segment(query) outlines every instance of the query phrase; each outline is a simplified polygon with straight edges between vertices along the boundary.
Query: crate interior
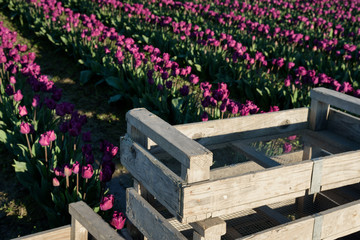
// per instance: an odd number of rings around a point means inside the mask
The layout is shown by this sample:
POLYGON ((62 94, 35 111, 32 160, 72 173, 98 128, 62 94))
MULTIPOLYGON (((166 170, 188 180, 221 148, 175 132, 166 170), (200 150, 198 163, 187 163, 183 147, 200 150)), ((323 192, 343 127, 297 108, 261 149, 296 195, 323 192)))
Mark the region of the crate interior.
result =
MULTIPOLYGON (((270 159, 275 162, 282 165, 292 164, 306 160, 349 151, 360 149, 357 143, 352 144, 352 142, 346 145, 337 144, 337 140, 344 142, 342 137, 330 131, 315 132, 308 130, 296 131, 262 137, 242 139, 238 140, 232 137, 231 141, 208 145, 204 144, 213 154, 213 164, 210 169, 213 170, 244 163, 252 163, 244 165, 244 169, 240 168, 239 174, 262 169, 257 157, 260 155, 270 159), (307 158, 305 153, 308 148, 312 148, 310 158, 307 158), (259 155, 257 156, 248 152, 255 152, 259 155)), ((172 156, 158 146, 149 151, 166 166, 176 174, 180 176, 181 172, 181 164, 172 156)), ((207 143, 212 143, 211 138, 207 138, 207 143)), ((202 143, 202 139, 195 140, 202 143)))
MULTIPOLYGON (((288 221, 290 222, 335 207, 360 199, 360 185, 357 184, 347 186, 322 192, 315 195, 308 195, 303 198, 303 205, 299 204, 300 199, 291 199, 254 209, 248 209, 232 214, 220 216, 220 218, 226 221, 227 227, 227 233, 220 238, 226 240, 231 240, 252 234, 278 226, 288 221), (270 210, 270 214, 260 210, 264 207, 270 210)), ((151 197, 150 204, 179 231, 188 239, 192 239, 193 234, 193 230, 189 224, 183 224, 178 221, 157 201, 151 197)), ((360 232, 341 238, 345 240, 352 239, 360 239, 360 232)))

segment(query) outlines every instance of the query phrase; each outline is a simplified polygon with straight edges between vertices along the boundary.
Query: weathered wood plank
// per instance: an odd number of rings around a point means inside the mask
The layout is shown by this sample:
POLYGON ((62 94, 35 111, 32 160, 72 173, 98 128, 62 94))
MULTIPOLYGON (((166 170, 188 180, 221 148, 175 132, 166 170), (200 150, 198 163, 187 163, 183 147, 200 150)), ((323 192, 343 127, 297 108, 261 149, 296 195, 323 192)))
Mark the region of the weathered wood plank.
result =
POLYGON ((309 117, 309 126, 311 130, 316 131, 325 129, 327 126, 327 122, 330 105, 326 103, 319 101, 315 99, 311 99, 311 105, 309 117))
POLYGON ((314 218, 310 216, 309 217, 305 217, 295 221, 268 229, 242 238, 236 240, 267 240, 271 239, 282 240, 286 240, 290 239, 295 240, 312 239, 313 232, 314 218))
POLYGON ((325 185, 339 182, 346 181, 352 179, 358 179, 360 183, 360 163, 359 165, 360 158, 360 150, 354 151, 340 154, 327 156, 322 158, 323 163, 322 170, 321 185, 325 185))
POLYGON ((233 118, 207 121, 208 122, 202 122, 178 125, 173 126, 178 130, 191 139, 200 139, 198 143, 205 145, 209 145, 244 139, 246 139, 294 131, 308 128, 308 108, 299 108, 297 109, 286 110, 275 112, 258 114, 233 118))
POLYGON ((346 234, 350 234, 349 230, 354 229, 358 229, 360 226, 360 200, 353 202, 321 212, 321 215, 323 215, 323 221, 321 235, 321 239, 328 238, 333 236, 340 237, 339 234, 340 233, 346 232, 346 234))
POLYGON ((210 180, 216 180, 231 177, 240 175, 245 173, 252 172, 264 169, 264 168, 255 162, 253 161, 249 161, 247 162, 241 163, 214 169, 210 171, 210 180))
POLYGON ((326 150, 327 151, 334 154, 341 153, 347 151, 351 151, 355 150, 360 149, 360 144, 353 141, 347 139, 328 130, 318 131, 315 132, 310 130, 305 130, 306 136, 306 141, 310 143, 311 144, 326 150))
POLYGON ((85 203, 82 201, 77 202, 69 204, 69 211, 70 215, 86 229, 94 237, 99 240, 125 240, 117 233, 116 233, 114 229, 107 223, 97 214, 85 203))
POLYGON ((360 115, 360 99, 355 97, 351 96, 332 90, 324 88, 320 87, 322 88, 316 88, 311 90, 310 95, 311 99, 317 100, 331 105, 344 110, 360 115))
MULTIPOLYGON (((265 203, 261 205, 269 204, 266 200, 270 202, 272 198, 302 191, 309 188, 313 162, 309 161, 304 161, 298 164, 276 167, 253 173, 249 173, 239 176, 223 179, 198 183, 183 188, 183 221, 189 221, 194 220, 190 217, 199 216, 200 218, 203 214, 213 216, 214 218, 214 212, 231 213, 231 208, 234 212, 239 211, 237 207, 243 205, 257 207, 262 205, 252 206, 257 202, 265 203), (228 209, 223 209, 225 205, 228 209)), ((195 218, 195 221, 200 220, 195 218)))
POLYGON ((148 203, 143 199, 139 196, 133 188, 128 188, 126 193, 127 195, 127 202, 126 213, 130 221, 150 240, 163 240, 174 239, 185 240, 186 238, 179 232, 161 215, 148 203))
POLYGON ((88 230, 77 220, 72 215, 71 220, 71 240, 88 240, 88 230))
POLYGON ((124 137, 121 141, 120 145, 121 155, 121 162, 132 175, 145 186, 146 189, 163 205, 175 216, 177 216, 179 212, 179 190, 184 182, 181 178, 172 172, 152 155, 138 144, 134 142, 128 137, 124 137))
POLYGON ((49 240, 47 239, 56 240, 68 240, 70 239, 71 231, 71 227, 70 225, 67 225, 60 227, 44 231, 29 235, 13 239, 16 240, 49 240))
POLYGON ((263 206, 254 209, 256 212, 264 215, 271 219, 271 220, 277 224, 282 224, 290 222, 290 220, 286 217, 280 213, 273 209, 268 206, 263 206))
POLYGON ((145 109, 141 108, 130 110, 126 115, 126 119, 128 123, 137 129, 146 136, 150 138, 187 168, 190 169, 187 176, 187 182, 193 182, 210 179, 210 167, 212 164, 212 152, 210 151, 200 144, 190 139, 172 126, 155 115, 145 109))
POLYGON ((360 119, 355 117, 351 115, 334 109, 330 109, 330 111, 328 121, 328 129, 333 132, 346 138, 356 142, 360 144, 360 119))
POLYGON ((221 239, 221 236, 225 234, 226 232, 226 222, 223 220, 217 217, 213 218, 209 218, 202 221, 191 223, 190 224, 193 228, 200 236, 202 238, 205 240, 212 239, 221 239))
POLYGON ((260 165, 265 168, 269 168, 273 167, 278 166, 281 164, 277 162, 268 157, 261 153, 257 151, 253 148, 245 143, 244 143, 241 141, 235 141, 237 142, 232 142, 232 145, 242 152, 245 155, 250 158, 254 161, 260 165))

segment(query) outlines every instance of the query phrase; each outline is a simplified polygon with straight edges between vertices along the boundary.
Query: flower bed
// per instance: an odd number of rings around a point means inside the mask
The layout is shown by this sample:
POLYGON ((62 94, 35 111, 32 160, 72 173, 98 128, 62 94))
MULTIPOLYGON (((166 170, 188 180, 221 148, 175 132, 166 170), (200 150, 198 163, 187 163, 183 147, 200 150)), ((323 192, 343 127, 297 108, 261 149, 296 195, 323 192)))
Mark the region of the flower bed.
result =
POLYGON ((87 121, 86 117, 79 114, 71 103, 61 101, 62 89, 58 88, 47 76, 41 74, 40 67, 35 61, 37 55, 27 51, 27 46, 17 42, 17 32, 12 32, 4 26, 1 21, 0 26, 1 53, 0 112, 0 140, 15 157, 13 166, 19 181, 28 189, 35 200, 44 210, 51 226, 56 226, 71 222, 68 213, 68 204, 81 200, 85 202, 106 219, 111 220, 111 224, 116 228, 122 228, 125 220, 123 215, 115 211, 113 215, 109 210, 113 208, 114 198, 106 189, 106 182, 110 181, 115 168, 112 160, 117 154, 118 148, 105 140, 101 144, 102 159, 96 162, 92 151, 91 132, 85 132, 81 130, 87 121))

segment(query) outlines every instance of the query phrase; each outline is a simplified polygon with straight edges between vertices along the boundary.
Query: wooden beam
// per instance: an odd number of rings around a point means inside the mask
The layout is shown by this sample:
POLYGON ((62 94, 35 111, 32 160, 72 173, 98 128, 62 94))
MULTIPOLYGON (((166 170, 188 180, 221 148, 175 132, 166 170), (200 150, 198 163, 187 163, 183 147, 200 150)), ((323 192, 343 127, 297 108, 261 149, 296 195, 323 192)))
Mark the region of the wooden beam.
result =
POLYGON ((217 217, 213 218, 209 218, 199 222, 191 223, 190 224, 196 232, 194 232, 194 235, 193 239, 196 240, 220 240, 222 235, 226 234, 226 225, 225 221, 217 217))
POLYGON ((311 105, 309 117, 309 126, 311 130, 316 131, 325 129, 327 126, 327 122, 330 105, 326 103, 319 101, 315 99, 311 99, 311 105))
POLYGON ((313 232, 314 218, 311 216, 309 216, 278 226, 253 234, 244 237, 237 240, 268 240, 270 239, 283 240, 294 239, 292 240, 312 239, 313 232))
POLYGON ((244 143, 241 141, 235 141, 237 142, 232 142, 232 145, 235 147, 247 156, 260 165, 265 168, 269 168, 277 166, 280 166, 281 164, 275 161, 261 153, 257 151, 253 148, 248 145, 249 144, 244 143))
MULTIPOLYGON (((73 238, 73 236, 78 236, 77 231, 77 226, 82 226, 94 237, 99 240, 124 240, 116 231, 97 214, 85 203, 81 201, 69 204, 69 213, 72 217, 72 223, 77 221, 79 225, 75 225, 74 235, 72 231, 72 238, 77 240, 77 238, 73 238)), ((79 232, 83 231, 81 227, 79 232)), ((83 237, 79 239, 84 239, 83 237)))
POLYGON ((356 142, 360 144, 360 119, 349 114, 334 109, 330 109, 328 121, 328 129, 333 132, 341 136, 356 142))
POLYGON ((72 215, 71 220, 71 240, 88 240, 88 230, 77 220, 72 215))
POLYGON ((256 207, 273 203, 272 198, 281 197, 288 199, 297 196, 301 196, 310 185, 313 161, 304 161, 298 164, 284 166, 280 166, 260 171, 253 173, 249 173, 238 176, 223 179, 192 184, 183 188, 182 200, 183 208, 183 222, 188 222, 197 221, 201 218, 220 216, 215 213, 224 214, 239 211, 239 206, 256 207), (225 210, 224 206, 228 207, 225 210))
POLYGON ((254 209, 256 212, 261 214, 264 215, 269 218, 276 224, 282 224, 290 222, 290 220, 286 217, 280 213, 273 209, 268 206, 263 206, 254 209))
POLYGON ((210 180, 217 180, 235 176, 238 176, 246 173, 253 172, 264 169, 264 167, 260 166, 260 165, 253 161, 249 161, 243 163, 235 164, 228 166, 218 168, 211 170, 210 175, 210 180))
POLYGON ((360 99, 355 97, 351 96, 332 90, 324 88, 320 87, 322 88, 316 88, 311 90, 310 95, 311 99, 313 99, 328 104, 355 114, 360 115, 360 99))
POLYGON ((71 236, 71 227, 70 225, 67 225, 60 227, 44 231, 25 236, 16 238, 12 240, 45 240, 49 239, 54 240, 69 240, 71 236))
POLYGON ((127 201, 126 213, 130 221, 149 239, 174 239, 185 240, 186 238, 179 232, 161 215, 148 203, 132 188, 128 188, 126 192, 127 196, 127 201))
POLYGON ((321 235, 321 239, 325 239, 330 238, 334 239, 333 236, 336 236, 336 238, 346 236, 340 233, 346 233, 346 235, 353 233, 356 230, 360 228, 360 200, 352 202, 321 212, 321 215, 323 215, 323 221, 321 235))
POLYGON ((128 137, 124 137, 121 141, 120 147, 121 157, 121 162, 126 168, 151 194, 175 216, 179 215, 179 190, 185 182, 178 176, 171 171, 145 149, 135 142, 134 142, 128 137))
POLYGON ((206 180, 210 178, 210 167, 212 164, 213 156, 211 151, 210 151, 200 144, 190 139, 172 126, 145 109, 141 108, 131 110, 125 115, 128 123, 137 129, 143 134, 151 139, 181 163, 186 168, 190 170, 185 173, 186 181, 190 183, 191 182, 206 180))

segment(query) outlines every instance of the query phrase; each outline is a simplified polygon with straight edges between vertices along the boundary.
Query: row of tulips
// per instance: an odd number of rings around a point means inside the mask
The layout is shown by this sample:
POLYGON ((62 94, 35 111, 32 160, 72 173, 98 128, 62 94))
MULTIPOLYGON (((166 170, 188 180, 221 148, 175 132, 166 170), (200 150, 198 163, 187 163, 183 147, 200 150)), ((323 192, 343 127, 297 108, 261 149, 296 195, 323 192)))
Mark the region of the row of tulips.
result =
MULTIPOLYGON (((131 29, 136 29, 139 42, 146 33, 153 32, 147 41, 159 42, 160 36, 167 36, 166 42, 170 42, 172 46, 171 50, 173 55, 185 55, 188 62, 196 63, 201 62, 202 67, 216 63, 222 67, 214 68, 218 71, 226 67, 231 68, 223 75, 218 72, 208 74, 218 76, 224 79, 230 79, 229 83, 234 85, 233 79, 239 79, 237 82, 242 91, 241 95, 253 99, 258 103, 267 102, 272 99, 270 96, 276 96, 274 101, 285 103, 282 107, 297 106, 302 106, 308 104, 308 97, 303 98, 296 92, 284 90, 283 86, 283 82, 290 78, 296 78, 296 71, 290 69, 303 68, 300 63, 298 67, 290 60, 287 64, 284 58, 280 57, 271 59, 264 56, 269 56, 269 52, 258 52, 254 53, 253 47, 247 47, 237 41, 229 34, 221 33, 219 37, 210 28, 202 32, 198 25, 193 26, 191 23, 182 22, 178 22, 169 17, 160 16, 154 15, 151 11, 140 4, 130 4, 117 1, 107 1, 99 0, 97 5, 90 1, 73 1, 73 6, 84 10, 88 9, 97 10, 97 16, 102 17, 107 23, 112 24, 119 29, 130 29, 128 34, 136 34, 131 29), (264 84, 255 79, 264 78, 264 74, 266 80, 273 79, 264 84), (270 87, 269 83, 273 84, 273 80, 277 82, 277 88, 270 87), (154 29, 160 28, 162 32, 158 34, 154 34, 154 29), (218 54, 216 58, 210 56, 204 53, 218 54), (171 42, 172 38, 178 39, 181 43, 171 42), (183 46, 185 46, 185 52, 181 52, 183 46), (197 47, 197 44, 205 47, 201 48, 197 47), (278 100, 285 97, 286 101, 278 100), (246 83, 251 82, 250 87, 246 83), (250 89, 256 90, 252 93, 250 89), (142 19, 147 23, 143 24, 142 19)), ((330 73, 326 71, 329 76, 340 73, 348 77, 342 80, 347 84, 352 78, 351 73, 347 72, 343 73, 339 66, 332 64, 330 73)), ((321 59, 315 58, 310 66, 319 65, 329 68, 319 54, 321 59)), ((345 45, 349 53, 353 52, 355 46, 345 45)), ((359 74, 359 70, 352 73, 355 77, 359 74)), ((251 45, 256 45, 254 38, 251 45)), ((285 52, 285 56, 289 56, 289 52, 285 52)), ((342 67, 349 67, 348 63, 342 67)), ((287 59, 295 59, 295 57, 291 57, 287 59)), ((312 72, 311 68, 307 67, 312 72)))
POLYGON ((109 220, 115 228, 120 229, 124 226, 125 218, 123 214, 115 211, 112 216, 110 210, 114 202, 114 196, 107 193, 106 182, 111 180, 115 167, 113 159, 117 154, 118 148, 106 141, 101 141, 102 158, 96 164, 92 149, 91 132, 82 131, 87 121, 86 116, 81 115, 75 110, 73 104, 61 101, 62 89, 58 88, 47 76, 41 74, 40 66, 35 62, 36 56, 33 52, 29 52, 27 46, 17 42, 17 33, 9 30, 0 21, 0 59, 1 63, 0 76, 0 140, 15 157, 13 165, 19 182, 25 186, 36 201, 44 210, 51 226, 62 225, 71 221, 68 212, 68 203, 83 200, 97 212, 109 220))
POLYGON ((245 104, 229 99, 229 93, 221 100, 215 96, 225 86, 227 92, 226 84, 218 84, 218 88, 207 82, 202 82, 211 88, 206 92, 199 86, 199 77, 192 73, 192 67, 184 65, 182 68, 168 53, 164 53, 151 45, 145 45, 141 48, 136 44, 134 39, 121 35, 113 28, 107 27, 92 14, 88 15, 73 12, 70 8, 64 8, 61 2, 53 1, 33 1, 29 3, 15 0, 10 2, 10 8, 26 17, 29 23, 34 25, 35 30, 40 31, 55 43, 64 47, 79 57, 84 64, 91 68, 93 72, 104 77, 106 82, 120 92, 111 99, 116 100, 122 97, 132 100, 135 106, 144 106, 158 114, 170 122, 186 122, 203 119, 236 116, 255 112, 248 110, 241 112, 232 109, 248 109, 249 103, 251 106, 255 105, 248 100, 245 104), (212 105, 202 104, 202 100, 207 102, 210 97, 212 105), (236 104, 237 108, 229 107, 236 104), (225 108, 220 109, 222 104, 225 108))

